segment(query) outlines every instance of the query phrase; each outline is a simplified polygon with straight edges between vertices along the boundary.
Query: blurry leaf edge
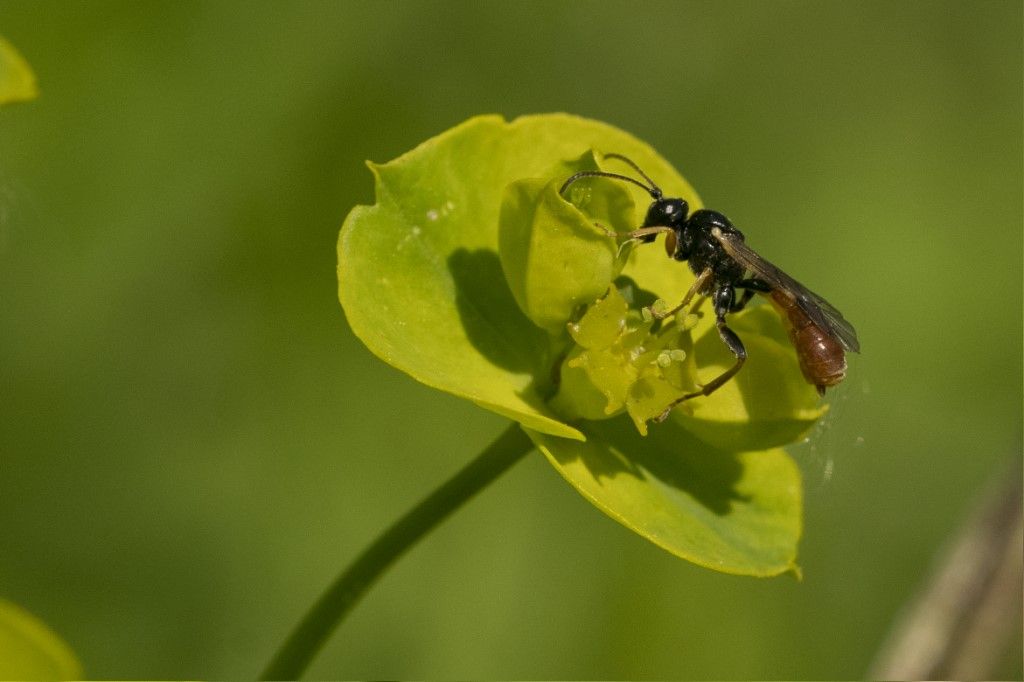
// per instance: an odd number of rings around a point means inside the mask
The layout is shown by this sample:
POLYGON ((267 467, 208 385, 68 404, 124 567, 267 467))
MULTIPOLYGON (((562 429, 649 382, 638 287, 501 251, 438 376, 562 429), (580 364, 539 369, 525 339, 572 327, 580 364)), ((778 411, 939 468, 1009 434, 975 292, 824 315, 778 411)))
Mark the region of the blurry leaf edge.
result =
MULTIPOLYGON (((0 651, 0 679, 51 679, 55 676, 60 679, 81 679, 83 671, 82 665, 72 650, 62 638, 45 623, 33 614, 17 604, 0 597, 0 631, 6 630, 14 635, 13 640, 20 640, 52 664, 52 668, 45 671, 35 671, 11 669, 4 668, 4 662, 14 660, 10 652, 0 651)), ((0 642, 4 642, 6 638, 0 636, 0 642)))
POLYGON ((38 88, 36 75, 27 61, 13 45, 0 35, 0 105, 11 103, 30 101, 38 97, 38 88))

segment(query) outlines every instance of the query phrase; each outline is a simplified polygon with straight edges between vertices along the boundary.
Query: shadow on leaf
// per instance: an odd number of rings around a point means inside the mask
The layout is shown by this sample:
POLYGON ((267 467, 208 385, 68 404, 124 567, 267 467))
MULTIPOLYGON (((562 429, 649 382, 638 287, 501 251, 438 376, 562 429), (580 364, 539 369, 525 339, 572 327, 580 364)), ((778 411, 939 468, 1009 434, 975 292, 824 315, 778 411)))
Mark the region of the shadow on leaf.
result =
MULTIPOLYGON (((741 371, 720 391, 713 396, 693 403, 689 409, 675 416, 686 429, 712 445, 728 450, 742 451, 761 450, 784 445, 799 440, 822 413, 823 409, 815 389, 804 380, 798 365, 794 349, 778 316, 770 306, 762 305, 741 313, 731 325, 745 342, 749 358, 741 371), (736 401, 742 401, 742 409, 737 409, 736 401)), ((698 365, 705 368, 703 379, 707 381, 733 364, 734 359, 712 327, 697 340, 694 349, 694 358, 698 365)))
POLYGON ((549 340, 547 334, 536 326, 521 312, 505 280, 498 255, 493 251, 482 249, 472 250, 461 248, 452 252, 447 261, 456 288, 455 301, 466 336, 474 347, 492 363, 508 371, 539 376, 545 361, 549 340))
POLYGON ((647 438, 640 436, 631 421, 623 416, 611 420, 587 423, 581 428, 588 436, 588 442, 551 450, 553 455, 563 466, 575 460, 582 464, 600 485, 600 479, 626 475, 685 494, 716 515, 723 516, 731 513, 734 502, 748 503, 749 497, 738 492, 737 485, 743 474, 743 465, 738 454, 715 449, 700 441, 670 422, 654 426, 647 438))

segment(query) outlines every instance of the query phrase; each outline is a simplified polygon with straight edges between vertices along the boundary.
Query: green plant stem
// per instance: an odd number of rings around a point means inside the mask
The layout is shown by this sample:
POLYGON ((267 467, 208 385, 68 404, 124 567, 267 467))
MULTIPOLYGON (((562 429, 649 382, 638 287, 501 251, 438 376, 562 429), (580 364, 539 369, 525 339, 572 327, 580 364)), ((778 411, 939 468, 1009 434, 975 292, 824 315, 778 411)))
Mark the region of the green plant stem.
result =
POLYGON ((375 582, 397 559, 470 498, 493 481, 533 449, 533 445, 517 423, 512 425, 471 462, 394 524, 347 567, 312 607, 281 647, 261 675, 260 680, 296 680, 304 671, 335 628, 375 582))

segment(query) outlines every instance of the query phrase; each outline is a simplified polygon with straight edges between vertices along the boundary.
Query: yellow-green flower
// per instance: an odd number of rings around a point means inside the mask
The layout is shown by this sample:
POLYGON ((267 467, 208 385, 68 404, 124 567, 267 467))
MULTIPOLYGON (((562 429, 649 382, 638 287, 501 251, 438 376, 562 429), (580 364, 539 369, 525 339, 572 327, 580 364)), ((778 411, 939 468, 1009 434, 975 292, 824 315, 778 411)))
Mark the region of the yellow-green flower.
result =
POLYGON ((757 307, 735 316, 751 358, 738 378, 710 397, 684 402, 665 423, 648 424, 671 400, 721 372, 731 361, 706 314, 655 323, 640 310, 660 298, 676 304, 694 280, 687 267, 668 258, 660 245, 625 245, 608 231, 624 232, 639 226, 650 198, 637 187, 599 178, 575 184, 567 200, 558 193, 562 182, 577 170, 603 168, 602 151, 632 157, 669 195, 685 198, 694 209, 702 205, 690 185, 648 145, 609 125, 564 114, 527 116, 508 123, 496 115, 473 118, 384 165, 369 164, 376 179, 376 205, 355 207, 346 220, 339 239, 339 295, 352 330, 375 354, 423 383, 462 397, 519 423, 552 465, 585 497, 610 516, 673 554, 718 571, 761 576, 796 570, 796 549, 801 531, 801 484, 797 466, 779 446, 799 439, 823 412, 813 388, 804 382, 779 320, 768 307, 757 307))

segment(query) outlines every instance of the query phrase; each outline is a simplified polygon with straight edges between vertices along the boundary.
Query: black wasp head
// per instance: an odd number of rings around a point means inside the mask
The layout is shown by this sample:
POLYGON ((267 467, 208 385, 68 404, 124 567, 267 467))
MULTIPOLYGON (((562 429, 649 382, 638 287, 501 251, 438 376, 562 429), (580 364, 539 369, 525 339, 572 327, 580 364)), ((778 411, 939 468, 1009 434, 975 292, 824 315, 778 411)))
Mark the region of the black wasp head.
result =
POLYGON ((650 205, 642 227, 680 227, 685 223, 688 215, 688 205, 685 200, 678 198, 656 198, 650 205))
MULTIPOLYGON (((681 234, 687 221, 688 213, 688 205, 686 201, 680 198, 662 198, 658 189, 656 193, 652 192, 654 200, 649 207, 642 227, 670 227, 673 231, 670 237, 681 234)), ((675 249, 676 238, 666 241, 666 247, 672 256, 675 249)), ((640 238, 642 243, 649 243, 655 241, 655 235, 651 234, 640 238)))
MULTIPOLYGON (((615 179, 633 184, 645 190, 653 199, 642 227, 664 227, 671 228, 676 232, 681 232, 687 221, 689 209, 687 202, 680 198, 664 198, 662 191, 636 163, 621 154, 609 153, 604 155, 604 159, 616 159, 625 163, 638 173, 647 184, 627 175, 599 170, 586 170, 575 173, 564 182, 559 191, 562 196, 569 186, 578 180, 589 177, 602 177, 615 179)), ((655 238, 655 233, 640 237, 640 242, 652 242, 655 238)))

